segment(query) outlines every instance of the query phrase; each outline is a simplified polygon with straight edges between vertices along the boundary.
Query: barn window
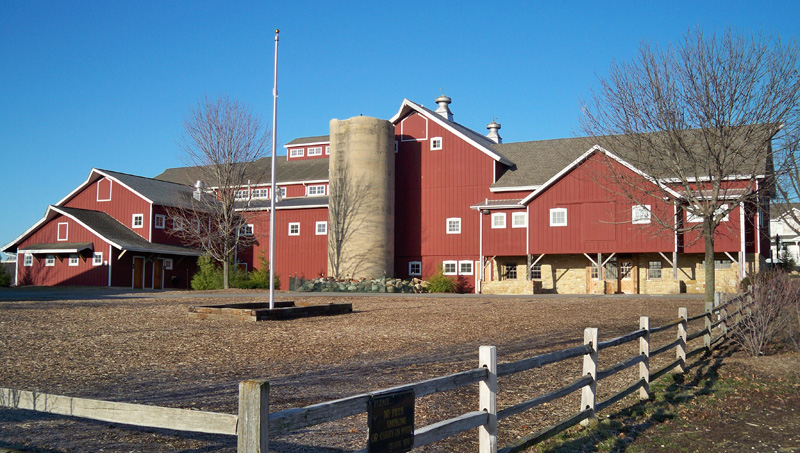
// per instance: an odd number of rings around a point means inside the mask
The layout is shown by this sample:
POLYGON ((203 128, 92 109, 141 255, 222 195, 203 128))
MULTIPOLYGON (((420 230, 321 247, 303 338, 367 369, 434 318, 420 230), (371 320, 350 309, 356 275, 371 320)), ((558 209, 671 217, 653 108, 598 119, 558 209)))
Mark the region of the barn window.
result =
POLYGON ((466 261, 459 261, 459 275, 472 275, 473 273, 473 262, 468 260, 466 261))
POLYGON ((288 226, 288 235, 291 236, 299 236, 300 234, 300 223, 289 223, 288 226))
POLYGON ((409 263, 409 270, 408 274, 411 276, 417 276, 421 275, 421 262, 419 261, 412 261, 410 262, 409 263))
POLYGON ((241 236, 252 236, 253 234, 253 224, 246 224, 241 226, 239 231, 241 236))
POLYGON ((250 194, 250 193, 249 189, 240 189, 242 190, 237 190, 235 193, 235 199, 238 200, 245 200, 249 198, 250 194))
POLYGON ((92 265, 94 266, 98 266, 103 264, 103 253, 101 252, 94 252, 93 255, 92 265))
POLYGON ((78 266, 79 264, 79 256, 76 254, 71 254, 69 257, 69 266, 78 266))
POLYGON ((505 264, 507 265, 502 265, 501 270, 502 274, 500 279, 507 280, 515 280, 518 278, 517 269, 517 264, 505 264))
POLYGON ((596 263, 592 263, 591 266, 590 274, 590 278, 595 280, 599 279, 599 269, 596 263))
POLYGON ((45 266, 51 267, 55 265, 55 256, 53 255, 47 255, 45 261, 45 266))
POLYGON ((538 264, 533 264, 531 268, 531 278, 535 280, 541 280, 542 278, 542 271, 541 264, 537 263, 538 264))
POLYGON ((444 275, 457 275, 457 270, 458 262, 456 261, 444 261, 443 264, 443 271, 444 275))
POLYGON ((317 221, 315 226, 316 228, 316 235, 325 235, 327 234, 327 230, 328 224, 326 221, 317 221))
POLYGON ((516 212, 512 214, 512 228, 523 228, 527 226, 527 216, 525 212, 516 212))
POLYGON ((33 262, 33 255, 29 253, 25 253, 23 263, 25 267, 29 267, 32 266, 33 262))
POLYGON ((325 146, 325 153, 326 155, 330 155, 330 146, 325 146))
POLYGON ((182 231, 183 229, 183 219, 181 218, 174 218, 172 219, 173 225, 173 230, 176 231, 182 231))
POLYGON ((167 270, 172 270, 173 268, 173 259, 172 259, 166 258, 168 259, 164 259, 164 269, 167 270))
POLYGON ((440 137, 432 137, 430 141, 430 149, 433 150, 441 150, 442 148, 442 138, 440 137))
POLYGON ((322 154, 322 147, 309 147, 307 151, 307 156, 321 156, 322 154))
POLYGON ((68 240, 68 223, 66 222, 61 222, 57 224, 57 240, 60 241, 64 241, 68 240))
POLYGON ((567 208, 554 208, 550 210, 550 226, 567 226, 567 208))
POLYGON ((164 215, 156 214, 155 216, 154 223, 154 227, 157 229, 164 229, 165 225, 165 217, 164 215))
POLYGON ((447 226, 447 234, 461 234, 461 218, 446 218, 447 226))
POLYGON ((258 189, 253 189, 252 194, 252 198, 257 199, 263 199, 268 198, 268 189, 266 188, 260 188, 258 189))
POLYGON ((143 214, 133 214, 132 219, 132 224, 133 228, 142 228, 143 226, 143 214))
POLYGON ((304 148, 296 148, 290 150, 290 158, 303 157, 304 155, 304 148))
POLYGON ((495 213, 491 215, 492 222, 491 227, 494 229, 499 229, 506 228, 506 213, 495 213))
POLYGON ((651 205, 636 205, 632 207, 632 224, 647 224, 651 223, 651 205))
POLYGON ((648 266, 648 279, 662 279, 662 265, 661 261, 649 261, 648 266))
POLYGON ((324 196, 325 194, 325 185, 313 185, 307 187, 307 196, 324 196))

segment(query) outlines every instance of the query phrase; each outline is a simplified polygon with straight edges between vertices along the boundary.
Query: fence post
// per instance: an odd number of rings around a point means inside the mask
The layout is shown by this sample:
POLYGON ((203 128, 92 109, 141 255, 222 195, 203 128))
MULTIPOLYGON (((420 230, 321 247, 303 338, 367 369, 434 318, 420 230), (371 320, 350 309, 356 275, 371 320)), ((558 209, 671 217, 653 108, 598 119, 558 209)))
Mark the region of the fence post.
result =
POLYGON ((487 368, 488 372, 487 379, 479 383, 479 396, 480 410, 487 412, 489 416, 487 424, 479 427, 479 453, 497 453, 497 408, 496 404, 497 390, 497 370, 496 347, 492 346, 480 346, 479 351, 479 366, 487 368))
POLYGON ((643 386, 639 390, 639 396, 641 400, 647 400, 649 396, 650 370, 649 365, 650 349, 649 345, 650 337, 650 332, 649 317, 644 316, 640 318, 640 330, 645 330, 644 336, 639 339, 640 353, 643 356, 644 360, 639 363, 639 370, 640 378, 643 382, 643 386))
POLYGON ((715 293, 715 302, 705 302, 705 313, 704 324, 706 332, 704 336, 704 346, 707 352, 711 352, 711 331, 712 317, 714 305, 718 302, 719 298, 719 293, 715 293))
POLYGON ((582 388, 581 405, 580 411, 591 409, 592 413, 589 419, 584 420, 580 423, 584 426, 587 426, 591 420, 595 420, 596 394, 597 378, 598 344, 598 328, 586 328, 584 332, 584 345, 590 345, 592 350, 589 354, 584 354, 583 369, 583 376, 589 375, 593 378, 592 383, 582 388))
POLYGON ((676 358, 679 362, 677 367, 678 373, 684 373, 685 372, 687 337, 688 311, 686 307, 680 307, 678 316, 683 320, 678 325, 678 335, 677 333, 678 344, 676 350, 676 358))
MULTIPOLYGON (((722 322, 720 325, 722 332, 723 337, 727 337, 728 327, 728 314, 727 305, 721 309, 719 316, 722 322)), ((728 297, 725 297, 725 301, 720 303, 727 304, 728 297)))
POLYGON ((239 411, 237 425, 237 453, 268 453, 269 382, 261 380, 248 380, 240 382, 239 389, 239 411))

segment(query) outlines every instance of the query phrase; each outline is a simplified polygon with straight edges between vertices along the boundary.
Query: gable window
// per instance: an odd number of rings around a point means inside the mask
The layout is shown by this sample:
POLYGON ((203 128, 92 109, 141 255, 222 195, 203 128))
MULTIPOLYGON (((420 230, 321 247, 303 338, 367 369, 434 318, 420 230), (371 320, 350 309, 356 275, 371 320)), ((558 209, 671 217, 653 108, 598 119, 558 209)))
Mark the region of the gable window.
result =
POLYGON ((103 264, 103 253, 101 252, 94 252, 93 254, 92 265, 94 266, 98 266, 103 264))
POLYGON ((132 219, 132 224, 133 228, 142 228, 143 226, 143 214, 133 214, 132 219))
POLYGON ((492 221, 491 227, 494 229, 499 229, 506 228, 506 213, 493 213, 491 217, 492 221))
POLYGON ((288 235, 291 236, 299 236, 300 234, 300 223, 289 223, 288 226, 288 235))
POLYGON ((443 264, 443 274, 446 275, 457 275, 458 266, 458 262, 456 261, 444 261, 443 264))
POLYGON ((419 261, 412 261, 410 262, 409 263, 409 269, 408 274, 411 276, 420 276, 421 274, 421 262, 419 261))
POLYGON ((104 178, 97 182, 97 192, 96 201, 100 202, 111 201, 112 185, 112 180, 104 178))
POLYGON ((50 267, 54 266, 55 264, 55 256, 53 255, 47 255, 45 261, 45 266, 50 267))
POLYGON ((154 223, 154 227, 157 229, 164 229, 165 227, 165 217, 164 215, 156 214, 155 216, 154 223))
POLYGON ((167 270, 172 270, 173 268, 173 259, 167 258, 165 259, 164 260, 164 269, 167 270))
POLYGON ((326 221, 317 221, 315 227, 316 235, 325 235, 327 234, 327 230, 328 224, 326 221))
POLYGON ((314 185, 312 186, 307 186, 307 196, 324 196, 325 194, 325 186, 323 185, 314 185))
POLYGON ((25 267, 29 267, 33 265, 33 255, 30 253, 25 253, 24 256, 23 264, 25 267))
POLYGON ((554 208, 550 210, 550 226, 567 226, 567 208, 554 208))
POLYGON ((290 150, 290 158, 303 157, 304 155, 304 148, 296 148, 290 150))
POLYGON ((322 147, 309 147, 307 151, 307 156, 321 156, 322 154, 322 147))
POLYGON ((266 188, 260 188, 258 189, 253 189, 252 194, 252 198, 257 199, 263 199, 268 198, 268 189, 266 188))
POLYGON ((57 224, 57 240, 60 241, 64 241, 68 240, 68 223, 66 222, 61 222, 57 224))
POLYGON ((447 234, 461 234, 461 218, 446 218, 447 226, 447 234))
POLYGON ((253 224, 246 224, 241 226, 239 231, 241 236, 252 236, 253 234, 253 224))
POLYGON ((79 256, 76 254, 71 254, 69 257, 69 266, 78 266, 79 264, 79 256))
POLYGON ((512 214, 512 228, 525 228, 527 225, 527 216, 525 212, 516 212, 512 214))
POLYGON ((473 273, 473 262, 471 261, 459 261, 459 275, 472 275, 473 273))
POLYGON ((183 219, 179 218, 173 218, 172 220, 173 226, 173 230, 176 231, 182 231, 183 229, 183 219))
POLYGON ((531 268, 531 278, 534 280, 541 280, 542 278, 542 271, 541 264, 537 263, 538 264, 533 264, 531 268))
POLYGON ((430 149, 433 150, 441 150, 442 148, 442 138, 440 137, 434 137, 430 139, 430 149))
POLYGON ((238 200, 245 200, 249 198, 250 193, 249 189, 240 189, 235 192, 235 199, 238 200))
POLYGON ((648 266, 648 279, 662 279, 662 265, 661 261, 649 261, 648 266))
POLYGON ((632 224, 647 224, 651 223, 651 205, 634 205, 632 208, 632 224))

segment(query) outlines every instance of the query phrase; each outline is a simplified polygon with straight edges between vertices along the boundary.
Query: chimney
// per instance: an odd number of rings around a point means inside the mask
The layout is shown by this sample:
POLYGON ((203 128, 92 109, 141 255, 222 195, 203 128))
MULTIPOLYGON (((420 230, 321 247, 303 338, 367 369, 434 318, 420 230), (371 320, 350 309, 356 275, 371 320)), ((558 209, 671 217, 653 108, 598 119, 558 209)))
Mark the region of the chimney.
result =
POLYGON ((493 141, 498 144, 502 143, 502 139, 498 132, 501 127, 501 125, 494 120, 486 126, 489 131, 487 137, 493 141))
POLYGON ((438 108, 434 112, 450 121, 453 121, 453 115, 449 108, 449 104, 451 103, 451 98, 446 96, 443 94, 434 101, 438 104, 438 108))

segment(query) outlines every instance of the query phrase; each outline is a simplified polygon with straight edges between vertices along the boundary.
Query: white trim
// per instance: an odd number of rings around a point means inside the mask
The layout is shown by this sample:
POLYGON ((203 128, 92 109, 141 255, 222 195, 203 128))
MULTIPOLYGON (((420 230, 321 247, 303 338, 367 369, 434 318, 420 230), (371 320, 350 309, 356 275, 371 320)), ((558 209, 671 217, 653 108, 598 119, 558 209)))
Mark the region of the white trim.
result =
POLYGON ((60 206, 81 191, 90 184, 98 180, 99 178, 92 179, 94 175, 99 175, 114 181, 132 192, 147 202, 151 204, 154 202, 143 195, 112 176, 96 168, 92 168, 88 177, 87 180, 59 201, 55 206, 60 206))
MULTIPOLYGON (((404 125, 405 121, 409 118, 408 116, 404 118, 400 121, 400 134, 402 142, 420 142, 428 140, 428 133, 429 129, 428 124, 428 117, 425 115, 421 115, 425 123, 425 133, 424 137, 419 138, 405 139, 401 137, 405 137, 404 125)), ((391 122, 394 123, 394 121, 391 122)))
POLYGON ((57 241, 68 241, 69 233, 69 223, 67 222, 58 222, 57 225, 57 241), (65 225, 65 234, 63 238, 62 239, 61 232, 61 225, 65 225))
POLYGON ((540 185, 531 185, 527 186, 510 187, 512 186, 504 187, 498 187, 490 188, 490 192, 494 193, 499 192, 527 191, 533 191, 542 186, 540 185))
POLYGON ((165 229, 166 223, 166 216, 161 214, 156 214, 154 217, 153 228, 158 229, 165 229), (161 226, 159 226, 159 220, 161 220, 161 226))
POLYGON ((551 208, 549 211, 549 226, 553 227, 557 227, 568 226, 568 215, 567 208, 551 208), (563 223, 559 222, 558 223, 554 222, 554 215, 559 213, 564 213, 564 218, 563 223))
POLYGON ((458 275, 473 275, 474 273, 474 264, 472 260, 459 260, 458 263, 458 275), (468 264, 470 269, 469 272, 464 272, 462 269, 462 265, 465 265, 463 264, 468 264))
POLYGON ((80 262, 80 257, 76 254, 71 254, 68 258, 68 265, 71 267, 75 267, 79 266, 80 262))
POLYGON ((443 274, 446 275, 458 275, 458 271, 459 269, 458 265, 458 261, 454 260, 447 260, 442 262, 443 274), (446 269, 448 265, 453 265, 455 271, 449 272, 446 269))
POLYGON ((443 148, 443 141, 442 137, 438 136, 440 137, 432 137, 430 140, 430 145, 429 149, 432 151, 437 150, 442 150, 443 148), (437 140, 438 142, 438 147, 437 144, 437 140))
POLYGON ((318 235, 327 235, 328 233, 328 222, 326 221, 316 221, 315 226, 315 234, 318 235), (320 232, 320 225, 324 226, 324 231, 320 232))
POLYGON ((408 275, 411 276, 421 276, 422 274, 422 262, 420 261, 410 261, 408 264, 408 275), (419 271, 417 272, 413 272, 412 269, 412 265, 418 265, 419 267, 419 271))
POLYGON ((491 229, 505 229, 507 225, 506 218, 506 213, 502 212, 504 213, 492 213, 491 216, 491 229), (502 219, 502 225, 496 223, 495 219, 502 219))
MULTIPOLYGON (((277 205, 275 210, 294 210, 298 209, 321 208, 326 208, 329 206, 326 204, 321 204, 319 205, 314 205, 292 206, 288 206, 284 207, 277 205)), ((238 208, 234 211, 241 212, 247 212, 270 211, 269 205, 264 207, 256 208, 251 207, 249 208, 238 208)), ((291 197, 294 198, 302 198, 300 197, 291 197)))
POLYGON ((288 223, 288 235, 291 236, 300 236, 300 222, 292 222, 288 223), (292 232, 293 226, 297 226, 297 232, 295 233, 292 232))
POLYGON ((457 217, 446 218, 446 234, 461 234, 461 218, 457 217), (451 231, 451 221, 455 222, 456 229, 451 231))
POLYGON ((323 141, 319 142, 315 142, 291 144, 286 144, 282 146, 288 150, 289 147, 309 146, 330 144, 330 141, 323 141))
POLYGON ((528 223, 527 220, 527 212, 511 212, 511 228, 526 228, 528 223), (517 224, 516 219, 522 217, 522 224, 517 224))
POLYGON ((164 258, 163 261, 163 270, 173 270, 174 264, 174 262, 172 258, 164 258))
POLYGON ((143 222, 144 214, 138 213, 140 214, 132 214, 132 222, 131 227, 134 229, 140 229, 144 227, 143 222), (140 220, 140 224, 137 226, 136 222, 137 218, 138 216, 140 220))
POLYGON ((113 184, 113 180, 106 178, 101 178, 96 181, 97 184, 96 189, 96 201, 98 202, 102 202, 111 201, 112 199, 113 184), (109 195, 107 199, 102 199, 101 200, 99 191, 100 187, 100 182, 104 180, 107 180, 109 184, 109 195))
MULTIPOLYGON (((723 181, 761 179, 765 179, 765 175, 752 175, 740 174, 742 175, 737 174, 735 175, 731 175, 720 178, 717 180, 723 181)), ((694 177, 689 177, 685 178, 686 182, 706 182, 710 181, 715 178, 707 177, 708 176, 696 178, 694 177)), ((663 178, 658 181, 665 183, 679 183, 685 180, 681 178, 663 178)))

